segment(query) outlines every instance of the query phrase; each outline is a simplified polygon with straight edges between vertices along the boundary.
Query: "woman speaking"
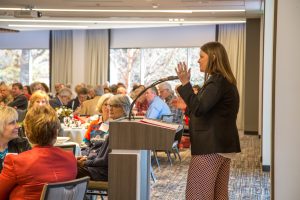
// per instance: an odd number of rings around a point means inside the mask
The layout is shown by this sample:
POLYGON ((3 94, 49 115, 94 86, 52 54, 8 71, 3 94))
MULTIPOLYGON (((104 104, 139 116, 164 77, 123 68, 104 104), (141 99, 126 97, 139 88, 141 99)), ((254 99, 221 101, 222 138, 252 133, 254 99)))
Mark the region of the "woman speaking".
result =
POLYGON ((194 94, 192 86, 189 81, 192 72, 187 67, 185 63, 179 63, 176 69, 176 72, 182 84, 177 90, 187 106, 187 113, 190 118, 189 124, 191 140, 191 152, 192 156, 189 168, 186 191, 186 200, 197 199, 228 199, 228 185, 230 169, 230 161, 235 152, 240 152, 240 145, 236 121, 239 105, 239 95, 237 90, 235 77, 233 75, 225 48, 219 42, 210 42, 205 44, 201 47, 199 63, 201 72, 205 72, 205 82, 198 94, 194 94))

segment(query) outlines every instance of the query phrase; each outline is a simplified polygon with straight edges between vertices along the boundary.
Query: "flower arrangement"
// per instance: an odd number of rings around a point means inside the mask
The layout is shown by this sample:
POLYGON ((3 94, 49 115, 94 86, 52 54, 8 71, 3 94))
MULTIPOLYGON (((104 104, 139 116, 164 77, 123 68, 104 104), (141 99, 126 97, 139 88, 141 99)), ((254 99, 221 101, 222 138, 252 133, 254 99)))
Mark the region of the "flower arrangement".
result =
POLYGON ((67 127, 76 128, 81 128, 82 123, 81 122, 81 121, 76 119, 72 117, 64 117, 63 121, 65 126, 67 127))
POLYGON ((73 111, 72 109, 68 108, 67 108, 63 106, 64 107, 56 108, 56 112, 58 117, 61 121, 65 118, 63 117, 68 117, 72 115, 73 111))

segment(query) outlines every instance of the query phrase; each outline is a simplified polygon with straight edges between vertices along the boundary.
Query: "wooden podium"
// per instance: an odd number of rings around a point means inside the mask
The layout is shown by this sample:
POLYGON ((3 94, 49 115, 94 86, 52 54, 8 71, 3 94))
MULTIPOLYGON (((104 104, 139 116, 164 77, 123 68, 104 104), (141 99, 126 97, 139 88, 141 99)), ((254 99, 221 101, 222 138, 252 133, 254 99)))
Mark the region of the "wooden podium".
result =
POLYGON ((109 155, 108 192, 108 196, 109 200, 146 200, 150 199, 150 150, 171 150, 174 139, 176 133, 182 129, 182 125, 159 122, 151 120, 130 120, 125 119, 123 120, 110 122, 110 139, 109 144, 112 151, 109 155))

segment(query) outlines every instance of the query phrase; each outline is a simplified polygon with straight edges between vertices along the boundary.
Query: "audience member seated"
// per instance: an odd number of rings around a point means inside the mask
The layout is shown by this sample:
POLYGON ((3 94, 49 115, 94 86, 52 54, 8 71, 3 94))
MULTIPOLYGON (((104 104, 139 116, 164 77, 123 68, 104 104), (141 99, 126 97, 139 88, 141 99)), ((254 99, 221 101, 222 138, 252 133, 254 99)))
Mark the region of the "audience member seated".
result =
POLYGON ((170 109, 172 114, 173 114, 173 118, 172 122, 182 124, 183 117, 183 113, 182 110, 172 105, 172 101, 177 98, 174 94, 174 92, 172 89, 171 85, 167 82, 164 82, 158 85, 159 92, 159 96, 164 100, 165 100, 166 104, 168 105, 170 109))
POLYGON ((13 85, 12 83, 12 88, 11 93, 14 99, 12 99, 14 100, 7 105, 16 109, 25 110, 26 110, 28 106, 28 101, 26 97, 23 93, 23 87, 21 83, 14 83, 13 85))
POLYGON ((54 87, 55 89, 55 97, 58 96, 59 91, 63 88, 65 87, 63 83, 55 83, 54 87))
POLYGON ((133 100, 136 98, 136 94, 135 91, 138 87, 139 89, 140 84, 138 83, 133 83, 132 88, 132 89, 129 94, 129 95, 133 100))
POLYGON ((69 88, 65 87, 66 88, 62 88, 59 92, 57 96, 49 101, 50 104, 54 109, 57 108, 64 106, 68 106, 67 105, 70 100, 72 96, 72 92, 69 88))
POLYGON ((116 95, 117 93, 118 86, 116 84, 112 84, 109 88, 112 94, 116 95))
POLYGON ((21 153, 17 155, 8 155, 5 157, 3 169, 0 175, 0 195, 1 199, 24 199, 39 200, 41 195, 42 190, 45 183, 51 183, 72 180, 76 178, 77 169, 76 166, 76 159, 72 153, 53 146, 56 141, 58 130, 60 126, 56 113, 48 104, 44 106, 30 108, 24 122, 26 135, 33 147, 32 149, 21 153))
POLYGON ((158 96, 158 92, 156 88, 154 87, 150 88, 145 92, 146 101, 147 100, 149 104, 149 107, 146 113, 146 118, 157 119, 163 119, 161 118, 165 115, 171 115, 171 112, 169 106, 158 96))
POLYGON ((0 104, 2 105, 6 105, 10 103, 12 100, 13 102, 13 98, 10 93, 10 89, 9 86, 8 86, 4 83, 0 85, 0 104))
MULTIPOLYGON (((148 109, 149 105, 149 104, 145 96, 145 94, 142 94, 137 100, 135 104, 135 108, 136 112, 135 115, 140 116, 145 116, 146 113, 148 109)), ((134 94, 133 95, 135 96, 134 100, 145 88, 144 84, 139 86, 134 90, 134 94)))
POLYGON ((117 89, 117 94, 122 94, 126 95, 127 93, 127 91, 125 87, 121 86, 120 85, 117 89))
POLYGON ((26 97, 28 101, 29 100, 31 96, 32 95, 31 90, 29 85, 24 85, 23 88, 23 93, 26 97))
MULTIPOLYGON (((108 164, 109 142, 109 135, 104 142, 98 142, 97 146, 95 146, 95 149, 91 151, 88 157, 79 157, 77 161, 78 167, 78 172, 77 176, 78 178, 86 176, 90 176, 91 180, 102 181, 108 181, 108 164)), ((109 106, 109 115, 112 120, 115 120, 128 115, 130 108, 130 103, 129 98, 125 95, 115 95, 110 98, 108 102, 109 106)))
POLYGON ((111 93, 111 91, 109 87, 104 87, 104 94, 109 93, 111 93))
POLYGON ((83 141, 89 146, 91 146, 92 141, 95 140, 97 141, 97 138, 101 137, 101 133, 102 134, 107 132, 106 127, 106 126, 108 123, 109 116, 108 101, 113 95, 110 93, 102 95, 97 103, 97 110, 101 115, 98 119, 91 122, 85 134, 83 141))
POLYGON ((101 96, 102 94, 103 96, 103 87, 101 85, 95 86, 97 87, 92 88, 95 94, 94 98, 89 100, 84 101, 82 104, 82 105, 78 111, 79 114, 82 115, 86 115, 90 116, 92 115, 99 114, 99 109, 97 108, 97 104, 101 96))
POLYGON ((88 99, 88 89, 84 87, 82 87, 77 90, 76 89, 77 96, 76 98, 71 100, 71 101, 68 102, 67 107, 72 109, 74 112, 78 112, 80 110, 75 110, 82 105, 82 103, 88 99))
POLYGON ((5 156, 10 153, 17 153, 17 154, 27 150, 31 149, 31 147, 27 140, 28 139, 18 137, 18 127, 19 129, 17 122, 18 116, 17 112, 14 108, 8 107, 4 107, 0 106, 0 173, 2 170, 2 166, 5 156))
POLYGON ((33 82, 30 86, 30 87, 32 94, 36 91, 39 90, 43 90, 41 91, 47 92, 46 89, 46 87, 45 89, 41 82, 33 82))
POLYGON ((49 97, 47 93, 43 91, 39 90, 35 92, 31 97, 29 101, 29 104, 28 109, 32 108, 34 106, 42 106, 47 104, 48 106, 49 104, 49 97))

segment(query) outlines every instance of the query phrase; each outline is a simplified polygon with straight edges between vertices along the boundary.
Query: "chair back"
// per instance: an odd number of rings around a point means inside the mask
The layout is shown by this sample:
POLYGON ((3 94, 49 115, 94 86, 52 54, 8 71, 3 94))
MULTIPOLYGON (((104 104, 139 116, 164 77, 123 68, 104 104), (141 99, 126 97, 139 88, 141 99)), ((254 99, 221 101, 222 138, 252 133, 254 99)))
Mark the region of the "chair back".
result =
POLYGON ((55 146, 60 148, 66 151, 68 151, 72 152, 75 157, 76 153, 76 144, 55 144, 55 146))
POLYGON ((90 178, 88 177, 85 177, 73 180, 64 182, 50 183, 44 185, 40 200, 82 200, 84 199, 87 188, 88 183, 90 178))
POLYGON ((16 110, 18 114, 18 118, 17 122, 23 122, 23 121, 25 118, 27 111, 27 110, 16 109, 16 110))

